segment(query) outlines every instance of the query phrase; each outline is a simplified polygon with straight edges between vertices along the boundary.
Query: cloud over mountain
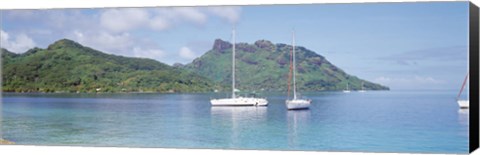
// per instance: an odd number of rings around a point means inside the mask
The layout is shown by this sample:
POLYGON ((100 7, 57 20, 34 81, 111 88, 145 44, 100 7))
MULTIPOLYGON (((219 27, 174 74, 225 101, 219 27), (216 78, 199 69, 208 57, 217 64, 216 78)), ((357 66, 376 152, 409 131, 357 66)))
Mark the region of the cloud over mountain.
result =
POLYGON ((63 38, 70 38, 82 44, 113 54, 138 57, 153 58, 162 61, 167 61, 165 56, 174 56, 179 59, 193 58, 194 53, 183 48, 180 46, 175 49, 182 48, 179 55, 176 50, 170 51, 166 51, 163 46, 156 39, 149 36, 145 36, 146 33, 153 33, 166 31, 177 27, 186 26, 200 28, 210 20, 220 20, 229 23, 234 23, 238 22, 241 12, 241 7, 217 6, 219 7, 172 7, 150 8, 113 8, 93 10, 70 9, 60 10, 8 10, 2 15, 7 23, 18 23, 17 27, 28 27, 20 30, 10 29, 6 30, 2 28, 2 47, 18 53, 24 52, 28 49, 37 46, 43 47, 47 45, 51 42, 63 38), (29 27, 32 23, 36 23, 36 27, 29 27))

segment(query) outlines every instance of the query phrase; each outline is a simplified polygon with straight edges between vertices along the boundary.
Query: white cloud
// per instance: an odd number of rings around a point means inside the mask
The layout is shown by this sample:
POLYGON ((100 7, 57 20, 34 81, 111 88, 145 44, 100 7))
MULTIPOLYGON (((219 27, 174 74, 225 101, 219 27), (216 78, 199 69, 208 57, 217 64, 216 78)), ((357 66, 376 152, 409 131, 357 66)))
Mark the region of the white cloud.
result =
POLYGON ((208 19, 208 17, 204 10, 199 8, 191 7, 175 7, 173 8, 161 8, 155 9, 151 12, 153 13, 155 17, 161 17, 166 22, 170 25, 178 24, 182 24, 185 22, 193 23, 197 25, 205 24, 208 19))
POLYGON ((75 36, 77 39, 78 40, 82 40, 83 41, 85 39, 83 33, 77 30, 73 30, 75 31, 73 32, 75 36))
POLYGON ((176 7, 172 8, 161 8, 155 9, 145 8, 109 9, 101 13, 99 21, 102 28, 114 33, 128 31, 140 28, 151 28, 152 30, 161 31, 176 25, 182 24, 182 22, 188 22, 201 25, 206 23, 209 15, 221 18, 231 23, 237 22, 240 16, 241 10, 239 7, 206 7, 208 8, 200 7, 176 7))
POLYGON ((164 50, 156 49, 143 49, 139 47, 134 47, 133 50, 133 56, 136 57, 144 58, 157 59, 157 60, 162 59, 166 56, 166 52, 162 51, 164 50))
POLYGON ((444 87, 445 82, 444 80, 440 80, 432 77, 427 76, 423 76, 413 75, 414 76, 400 77, 386 77, 382 76, 375 79, 372 81, 374 82, 391 87, 393 89, 434 89, 444 87))
POLYGON ((239 7, 226 7, 223 6, 219 7, 209 7, 207 10, 211 13, 215 15, 225 19, 229 21, 231 23, 237 23, 240 17, 241 12, 241 8, 239 7))
POLYGON ((102 27, 113 32, 122 32, 130 30, 146 24, 150 19, 149 15, 146 9, 134 8, 128 8, 124 9, 109 9, 103 12, 100 17, 100 23, 102 27))
POLYGON ((167 53, 154 44, 153 44, 148 40, 144 40, 136 38, 127 33, 114 34, 106 32, 86 32, 74 31, 72 35, 78 42, 82 44, 107 53, 131 57, 148 58, 158 60, 162 60, 166 58, 167 53))
POLYGON ((119 53, 120 52, 127 51, 132 48, 132 47, 135 43, 135 39, 128 33, 124 33, 114 34, 102 31, 100 32, 95 31, 91 32, 82 32, 78 30, 74 30, 73 34, 69 35, 74 38, 73 39, 82 44, 102 51, 114 54, 114 53, 118 53, 124 55, 126 53, 119 53))
POLYGON ((112 34, 105 32, 101 32, 96 38, 92 39, 93 41, 94 42, 103 48, 107 49, 108 50, 118 50, 127 48, 134 44, 133 40, 135 40, 129 35, 131 34, 124 32, 126 33, 116 34, 112 34))
POLYGON ((18 53, 22 53, 27 51, 27 50, 32 48, 35 47, 36 43, 28 36, 27 35, 22 33, 18 35, 17 34, 14 38, 10 38, 10 35, 6 32, 2 30, 0 30, 0 39, 1 39, 0 43, 1 47, 6 49, 12 52, 18 53))
POLYGON ((187 59, 193 59, 197 57, 197 54, 192 51, 187 47, 182 47, 179 52, 179 56, 182 58, 187 59))
POLYGON ((415 75, 414 80, 420 82, 418 83, 433 84, 440 84, 444 83, 444 81, 435 79, 436 78, 430 77, 424 77, 416 76, 415 75))
POLYGON ((416 75, 414 76, 403 78, 399 78, 381 77, 376 78, 374 81, 381 83, 392 83, 397 82, 408 83, 412 83, 429 84, 439 84, 444 83, 444 81, 435 79, 436 78, 430 77, 424 77, 416 75))
POLYGON ((197 8, 189 7, 178 7, 180 8, 176 8, 172 9, 173 13, 176 14, 183 19, 187 21, 190 21, 198 24, 202 24, 206 22, 207 18, 207 16, 198 9, 197 8))
POLYGON ((215 18, 232 23, 238 20, 241 11, 239 7, 220 7, 173 7, 151 8, 125 8, 105 9, 88 11, 78 10, 14 10, 5 12, 5 18, 7 23, 26 25, 22 23, 36 23, 27 28, 29 30, 17 30, 25 27, 18 28, 15 32, 23 32, 23 34, 10 34, 2 31, 2 46, 14 52, 24 52, 40 43, 40 47, 44 48, 49 44, 59 39, 64 38, 71 39, 89 47, 105 52, 118 55, 151 58, 164 62, 178 62, 191 59, 198 55, 192 49, 198 50, 196 47, 188 45, 184 47, 170 47, 180 49, 180 50, 174 53, 168 53, 162 49, 162 45, 158 45, 157 39, 145 34, 172 29, 181 26, 202 26, 210 20, 215 18), (41 38, 37 44, 32 38, 41 38))
POLYGON ((157 16, 150 20, 150 21, 149 25, 151 29, 158 31, 164 30, 170 27, 170 23, 165 18, 160 16, 157 16))
POLYGON ((9 37, 8 33, 4 32, 6 31, 0 30, 0 37, 2 45, 5 43, 7 43, 8 39, 9 41, 9 37))

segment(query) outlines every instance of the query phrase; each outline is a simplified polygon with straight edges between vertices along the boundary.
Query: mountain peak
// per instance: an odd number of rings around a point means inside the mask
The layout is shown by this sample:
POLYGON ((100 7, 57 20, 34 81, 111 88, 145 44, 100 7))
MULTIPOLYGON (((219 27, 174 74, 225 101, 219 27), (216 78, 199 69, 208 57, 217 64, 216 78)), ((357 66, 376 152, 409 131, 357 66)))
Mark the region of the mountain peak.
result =
POLYGON ((0 51, 2 52, 6 52, 13 53, 4 48, 0 48, 0 51))
POLYGON ((24 55, 28 55, 33 54, 41 50, 43 50, 37 47, 33 47, 35 48, 29 49, 26 53, 25 51, 24 55))
POLYGON ((275 46, 271 41, 265 40, 259 40, 257 41, 253 44, 256 44, 254 45, 261 49, 263 49, 269 51, 273 51, 275 50, 275 46))
POLYGON ((2 64, 3 82, 2 91, 7 92, 98 92, 189 92, 209 92, 215 89, 219 89, 224 86, 217 86, 209 80, 196 74, 178 67, 172 67, 152 59, 118 56, 104 53, 88 47, 83 46, 71 40, 65 39, 54 42, 46 49, 33 48, 24 54, 16 54, 9 52, 5 49, 0 49, 2 54, 2 64))
POLYGON ((228 49, 232 47, 232 44, 226 41, 224 41, 220 39, 216 39, 215 41, 212 49, 216 51, 222 52, 222 53, 227 49, 228 49))
MULTIPOLYGON (((292 46, 287 44, 275 44, 267 40, 257 40, 254 44, 242 43, 235 43, 238 53, 235 58, 237 66, 235 71, 242 74, 237 74, 238 80, 238 88, 244 90, 286 91, 287 80, 289 73, 289 63, 292 46)), ((357 90, 364 88, 370 90, 387 90, 390 88, 371 82, 370 82, 348 74, 328 61, 328 60, 319 54, 302 46, 296 46, 296 57, 299 82, 297 84, 298 88, 305 91, 343 90, 349 84, 350 89, 357 90)), ((212 52, 208 52, 183 67, 188 69, 193 72, 206 77, 216 82, 227 85, 231 82, 230 70, 232 58, 229 53, 232 48, 232 44, 216 38, 212 52)))
POLYGON ((66 39, 62 39, 60 40, 59 40, 50 45, 49 45, 47 49, 50 50, 55 49, 59 49, 67 47, 74 47, 79 48, 83 47, 82 45, 72 40, 66 39))
POLYGON ((1 51, 2 58, 7 57, 13 57, 17 55, 17 54, 7 50, 8 49, 2 48, 0 48, 0 53, 1 51))

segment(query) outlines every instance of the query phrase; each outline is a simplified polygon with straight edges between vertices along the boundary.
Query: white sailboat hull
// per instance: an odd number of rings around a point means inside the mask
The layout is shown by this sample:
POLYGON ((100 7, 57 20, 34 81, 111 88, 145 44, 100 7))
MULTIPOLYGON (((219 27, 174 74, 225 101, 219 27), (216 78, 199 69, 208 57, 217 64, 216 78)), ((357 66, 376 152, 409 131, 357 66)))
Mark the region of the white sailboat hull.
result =
POLYGON ((469 108, 469 100, 457 100, 457 102, 460 108, 465 109, 469 108))
POLYGON ((241 97, 237 97, 239 98, 231 98, 217 99, 213 99, 210 101, 212 106, 266 106, 268 105, 268 101, 266 99, 260 98, 241 97))
POLYGON ((267 100, 262 98, 242 97, 235 97, 235 92, 239 91, 235 87, 235 30, 232 30, 232 58, 232 98, 214 99, 210 101, 212 106, 265 106, 269 105, 267 100))
POLYGON ((286 100, 286 105, 288 110, 293 110, 304 109, 308 109, 311 103, 311 100, 293 99, 295 100, 286 100))

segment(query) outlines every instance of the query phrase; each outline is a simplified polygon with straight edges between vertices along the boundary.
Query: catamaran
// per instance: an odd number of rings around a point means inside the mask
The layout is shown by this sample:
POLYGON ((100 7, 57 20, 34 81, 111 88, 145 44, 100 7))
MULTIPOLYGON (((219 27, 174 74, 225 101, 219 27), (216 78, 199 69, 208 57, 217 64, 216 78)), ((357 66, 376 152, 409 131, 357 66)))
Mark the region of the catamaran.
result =
POLYGON ((210 101, 212 106, 265 106, 269 105, 267 100, 263 98, 247 97, 240 97, 242 96, 237 97, 235 93, 237 89, 235 87, 235 29, 233 29, 232 32, 232 38, 233 42, 232 51, 232 93, 231 98, 211 99, 210 101))
MULTIPOLYGON (((292 52, 290 60, 290 70, 289 75, 291 75, 293 69, 293 99, 291 100, 286 99, 286 105, 288 110, 307 109, 308 109, 311 103, 311 100, 302 99, 298 99, 297 97, 296 88, 296 75, 295 52, 295 33, 292 33, 292 39, 293 37, 292 46, 292 52)), ((290 78, 289 76, 288 85, 288 96, 290 93, 290 78)))
POLYGON ((351 91, 349 89, 349 85, 347 81, 346 89, 342 91, 345 93, 350 93, 351 91))
POLYGON ((468 72, 464 80, 461 88, 459 93, 456 98, 457 100, 457 102, 460 108, 463 109, 468 109, 469 107, 469 102, 468 98, 467 100, 462 100, 460 99, 460 95, 461 95, 467 81, 469 75, 468 72))

